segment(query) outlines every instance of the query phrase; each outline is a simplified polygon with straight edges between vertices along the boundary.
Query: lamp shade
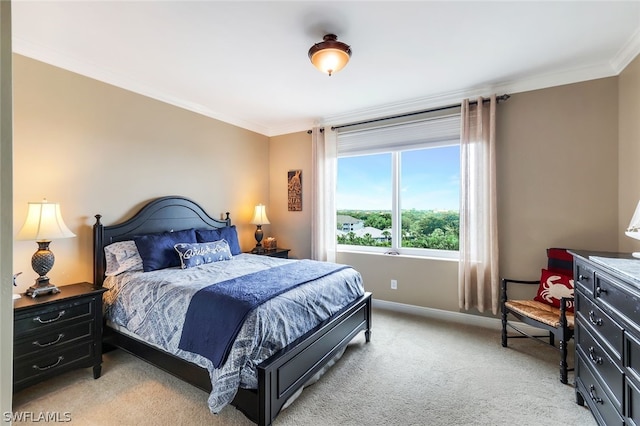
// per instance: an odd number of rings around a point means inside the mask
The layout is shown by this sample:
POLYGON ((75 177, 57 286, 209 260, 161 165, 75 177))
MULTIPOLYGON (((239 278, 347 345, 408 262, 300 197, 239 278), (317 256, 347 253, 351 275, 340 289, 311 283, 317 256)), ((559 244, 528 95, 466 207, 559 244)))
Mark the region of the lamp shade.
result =
POLYGON ((49 241, 55 239, 68 238, 76 236, 68 228, 63 221, 59 203, 50 203, 45 200, 41 202, 28 202, 28 208, 27 217, 24 224, 16 236, 18 240, 49 241))
POLYGON ((270 224, 266 214, 265 206, 261 204, 255 206, 254 214, 252 219, 250 223, 255 225, 259 225, 270 224))
POLYGON ((308 53, 309 59, 316 68, 322 72, 326 73, 330 76, 334 73, 339 71, 345 67, 351 56, 351 49, 347 44, 337 41, 337 36, 333 34, 324 35, 323 42, 314 44, 310 49, 308 53))
MULTIPOLYGON (((625 232, 625 235, 631 238, 635 239, 640 240, 640 201, 636 208, 629 225, 625 232)), ((635 257, 640 258, 640 252, 635 252, 631 254, 635 257)))
POLYGON ((640 239, 640 201, 636 208, 629 225, 625 233, 626 236, 636 239, 640 239))

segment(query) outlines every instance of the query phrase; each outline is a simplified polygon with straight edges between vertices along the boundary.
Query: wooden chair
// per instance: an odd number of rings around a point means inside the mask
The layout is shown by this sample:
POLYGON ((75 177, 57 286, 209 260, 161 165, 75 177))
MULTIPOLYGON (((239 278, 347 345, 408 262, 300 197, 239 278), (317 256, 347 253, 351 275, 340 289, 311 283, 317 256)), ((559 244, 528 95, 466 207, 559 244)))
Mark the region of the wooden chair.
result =
MULTIPOLYGON (((563 384, 567 384, 567 371, 574 371, 567 366, 567 343, 574 335, 574 315, 572 311, 574 297, 559 297, 559 308, 537 300, 509 300, 507 294, 507 285, 511 283, 541 286, 541 281, 528 281, 503 278, 501 284, 502 341, 502 346, 507 348, 507 338, 531 338, 546 344, 547 335, 530 335, 508 320, 509 314, 525 324, 548 331, 548 344, 559 350, 561 355, 560 364, 560 380, 563 384), (516 335, 507 335, 507 326, 520 333, 516 335), (554 345, 557 337, 559 343, 558 348, 554 345)), ((547 270, 562 276, 570 277, 573 281, 573 257, 564 249, 551 248, 547 249, 548 263, 547 270)))

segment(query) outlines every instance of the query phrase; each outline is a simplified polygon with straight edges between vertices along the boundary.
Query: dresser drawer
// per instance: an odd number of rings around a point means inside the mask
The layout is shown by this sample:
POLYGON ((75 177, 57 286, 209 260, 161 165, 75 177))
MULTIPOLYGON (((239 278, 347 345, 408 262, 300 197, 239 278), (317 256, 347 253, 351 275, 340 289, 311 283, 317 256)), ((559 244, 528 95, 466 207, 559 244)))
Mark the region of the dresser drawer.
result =
POLYGON ((635 384, 634 381, 627 378, 626 381, 626 402, 625 404, 626 408, 625 410, 626 424, 631 425, 640 425, 640 386, 635 384))
POLYGON ((631 286, 622 284, 617 280, 605 274, 599 273, 596 276, 594 293, 597 301, 602 304, 604 308, 625 320, 627 324, 631 324, 637 326, 638 319, 640 318, 640 292, 634 290, 631 286))
POLYGON ((93 318, 93 298, 76 299, 73 303, 62 303, 40 309, 31 310, 17 314, 14 319, 14 337, 19 338, 23 335, 30 332, 44 332, 48 328, 59 328, 71 323, 87 320, 93 318))
POLYGON ((624 341, 625 347, 624 352, 625 350, 624 365, 627 370, 627 374, 632 375, 637 382, 640 383, 640 339, 637 337, 625 332, 624 341))
POLYGON ((18 360, 22 357, 37 353, 39 351, 52 351, 69 344, 73 344, 82 339, 87 339, 91 340, 94 332, 94 325, 93 321, 85 321, 80 323, 71 325, 67 327, 61 327, 44 333, 32 334, 25 338, 17 339, 14 344, 14 359, 18 360))
POLYGON ((575 337, 576 343, 576 350, 582 357, 585 363, 599 376, 604 380, 604 386, 606 386, 611 394, 612 400, 616 405, 619 411, 622 412, 622 407, 624 391, 624 376, 623 372, 599 343, 592 330, 587 325, 582 325, 576 328, 576 333, 575 337))
POLYGON ((606 347, 616 362, 620 363, 622 354, 623 342, 623 330, 621 326, 613 320, 610 316, 597 306, 589 299, 579 292, 575 292, 576 302, 576 320, 582 325, 589 325, 593 332, 594 336, 597 336, 601 345, 606 347))
POLYGON ((574 287, 584 292, 588 295, 593 296, 595 275, 595 271, 593 267, 586 263, 577 259, 576 258, 575 264, 574 287))
POLYGON ((576 361, 576 384, 578 389, 587 403, 592 413, 599 423, 607 426, 616 425, 624 425, 623 420, 615 404, 611 402, 610 398, 603 388, 601 378, 597 377, 590 369, 580 353, 577 354, 576 361))
POLYGON ((14 362, 13 375, 14 373, 14 387, 21 387, 25 385, 25 382, 34 381, 39 381, 47 377, 55 375, 63 371, 84 365, 89 366, 94 363, 95 351, 95 347, 94 342, 91 341, 81 344, 69 346, 60 350, 41 352, 36 356, 25 357, 14 362))

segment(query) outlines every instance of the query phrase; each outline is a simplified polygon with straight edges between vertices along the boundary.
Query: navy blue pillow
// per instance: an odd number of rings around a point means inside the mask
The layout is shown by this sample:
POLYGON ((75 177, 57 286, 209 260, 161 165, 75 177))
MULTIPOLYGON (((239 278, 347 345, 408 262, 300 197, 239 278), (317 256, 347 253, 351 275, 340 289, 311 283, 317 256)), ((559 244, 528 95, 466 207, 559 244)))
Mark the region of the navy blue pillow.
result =
POLYGON ((196 230, 197 243, 217 241, 223 239, 227 241, 231 250, 231 254, 235 256, 241 253, 240 245, 239 245, 236 227, 234 224, 231 226, 210 230, 200 229, 196 230))
POLYGON ((137 247, 143 262, 143 271, 147 272, 177 266, 181 266, 180 258, 174 248, 177 243, 193 243, 197 242, 194 228, 180 231, 143 235, 134 237, 134 241, 137 247))
POLYGON ((222 238, 218 229, 196 229, 195 234, 196 232, 196 239, 198 243, 202 243, 218 241, 222 239, 222 238))

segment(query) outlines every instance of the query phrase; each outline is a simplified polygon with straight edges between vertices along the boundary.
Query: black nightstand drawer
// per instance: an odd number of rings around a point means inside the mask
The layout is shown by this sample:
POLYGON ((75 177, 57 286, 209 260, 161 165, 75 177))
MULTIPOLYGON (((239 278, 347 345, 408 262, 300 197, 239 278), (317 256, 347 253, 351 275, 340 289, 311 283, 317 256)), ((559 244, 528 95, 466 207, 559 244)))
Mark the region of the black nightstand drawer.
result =
POLYGON ((291 250, 287 249, 275 249, 273 250, 269 250, 265 251, 264 255, 272 257, 283 258, 287 259, 288 257, 288 252, 291 250))
POLYGON ((14 357, 17 361, 21 357, 41 351, 51 351, 65 345, 72 344, 81 339, 86 339, 91 340, 93 333, 93 321, 86 321, 81 323, 72 325, 68 327, 61 328, 44 333, 16 340, 14 344, 14 357))
POLYGON ((276 249, 263 249, 259 251, 255 251, 247 252, 248 253, 265 256, 280 258, 288 259, 288 254, 290 250, 291 249, 278 248, 274 248, 276 249))
POLYGON ((71 346, 63 350, 45 352, 33 357, 27 357, 21 360, 15 360, 13 369, 14 379, 14 386, 19 387, 31 381, 36 382, 46 378, 77 367, 94 365, 95 347, 91 341, 82 344, 71 346))
POLYGON ((44 328, 56 328, 63 327, 71 322, 76 322, 90 319, 93 315, 93 298, 84 298, 71 303, 66 303, 58 304, 43 309, 30 311, 24 314, 16 314, 14 321, 14 337, 18 338, 31 331, 44 332, 44 328))

